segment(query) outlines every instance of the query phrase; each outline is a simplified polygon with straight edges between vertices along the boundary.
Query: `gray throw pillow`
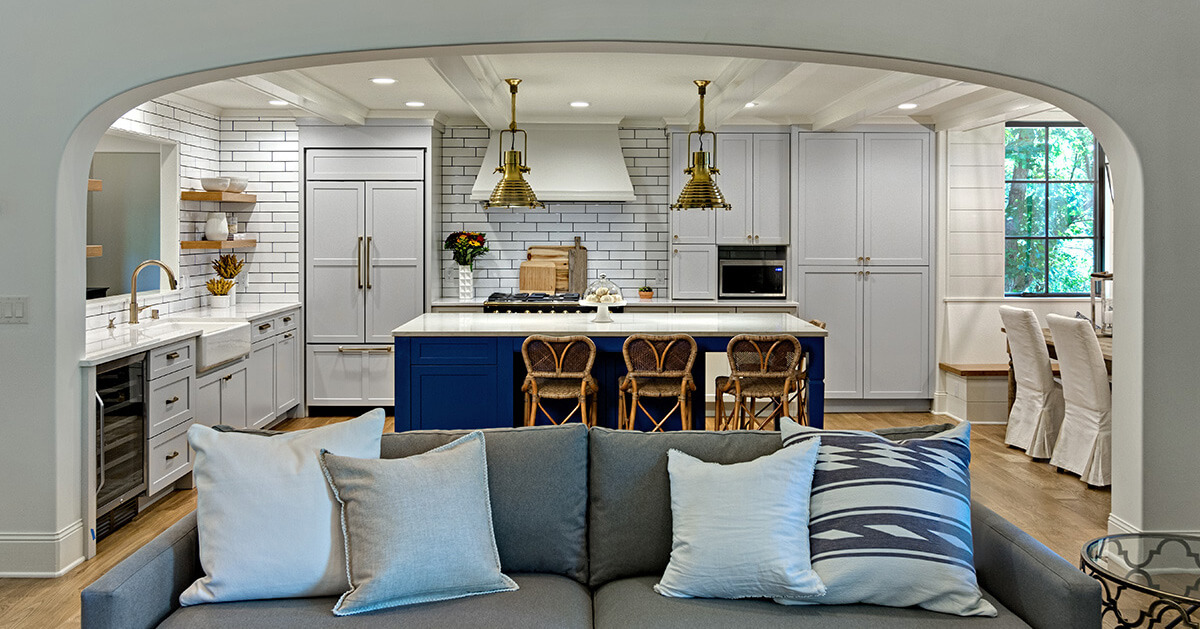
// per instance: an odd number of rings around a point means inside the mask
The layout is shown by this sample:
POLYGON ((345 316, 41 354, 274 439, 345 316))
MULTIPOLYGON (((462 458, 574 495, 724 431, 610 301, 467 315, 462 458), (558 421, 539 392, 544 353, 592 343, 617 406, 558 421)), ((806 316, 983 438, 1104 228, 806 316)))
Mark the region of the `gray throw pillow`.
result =
MULTIPOLYGON (((820 446, 812 484, 809 530, 812 565, 827 589, 825 596, 810 599, 811 603, 838 604, 865 603, 899 607, 918 606, 928 610, 964 616, 996 616, 997 610, 982 597, 975 574, 970 510, 969 423, 928 438, 894 442, 867 431, 823 430, 802 426, 786 419, 780 422, 784 448, 801 446, 819 440, 820 446)), ((795 604, 794 600, 775 599, 782 604, 795 604)))
POLYGON ((350 590, 341 596, 333 610, 335 615, 344 616, 383 608, 518 589, 517 584, 502 573, 493 530, 483 434, 477 431, 429 452, 400 459, 363 459, 344 457, 323 450, 319 459, 341 509, 350 590))

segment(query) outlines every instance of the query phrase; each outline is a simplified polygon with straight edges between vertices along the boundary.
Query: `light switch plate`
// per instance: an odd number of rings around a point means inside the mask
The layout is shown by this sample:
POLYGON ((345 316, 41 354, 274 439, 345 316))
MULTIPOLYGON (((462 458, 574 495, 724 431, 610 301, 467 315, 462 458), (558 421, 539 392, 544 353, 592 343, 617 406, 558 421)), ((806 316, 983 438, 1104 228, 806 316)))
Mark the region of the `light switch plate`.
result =
POLYGON ((0 324, 24 324, 28 323, 28 296, 0 296, 0 324))

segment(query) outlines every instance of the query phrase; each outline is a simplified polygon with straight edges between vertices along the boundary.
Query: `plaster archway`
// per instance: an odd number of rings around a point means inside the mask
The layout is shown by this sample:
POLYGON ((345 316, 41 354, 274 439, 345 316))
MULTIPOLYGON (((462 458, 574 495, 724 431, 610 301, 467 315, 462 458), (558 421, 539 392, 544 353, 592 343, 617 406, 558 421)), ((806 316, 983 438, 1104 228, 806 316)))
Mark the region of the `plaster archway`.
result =
POLYGON ((0 66, 10 123, 0 126, 0 253, 13 267, 37 272, 0 274, 0 295, 28 295, 41 314, 28 325, 0 330, 5 354, 22 359, 0 363, 0 399, 6 400, 0 442, 8 445, 0 462, 8 499, 26 508, 0 513, 0 573, 43 561, 62 567, 71 561, 79 512, 80 379, 77 364, 82 351, 83 227, 78 217, 85 195, 78 183, 98 137, 126 109, 155 96, 226 77, 322 63, 364 60, 381 51, 405 48, 413 54, 476 42, 550 47, 563 44, 519 44, 553 38, 573 46, 657 46, 656 42, 691 42, 713 55, 728 45, 755 56, 867 65, 962 79, 1026 93, 1063 107, 1095 130, 1109 152, 1120 209, 1117 261, 1122 277, 1114 410, 1130 432, 1114 436, 1127 453, 1114 462, 1114 510, 1135 527, 1160 530, 1196 528, 1200 505, 1175 499, 1193 492, 1200 474, 1190 463, 1200 437, 1184 420, 1200 402, 1200 393, 1181 366, 1200 352, 1200 340, 1174 335, 1200 307, 1200 294, 1178 290, 1200 271, 1200 263, 1187 255, 1200 231, 1200 218, 1186 211, 1200 195, 1200 184, 1190 174, 1200 168, 1200 130, 1184 123, 1179 105, 1196 102, 1200 76, 1194 30, 1200 22, 1200 7, 1158 0, 1098 10, 1086 0, 963 3, 952 0, 830 2, 751 0, 734 7, 719 0, 614 0, 604 3, 575 0, 516 6, 468 0, 447 4, 346 0, 332 9, 322 0, 241 4, 218 29, 180 29, 192 6, 179 0, 161 0, 124 16, 96 3, 81 3, 69 13, 54 5, 33 3, 0 25, 0 58, 19 60, 0 66), (999 27, 1018 15, 1037 15, 1016 30, 999 27))

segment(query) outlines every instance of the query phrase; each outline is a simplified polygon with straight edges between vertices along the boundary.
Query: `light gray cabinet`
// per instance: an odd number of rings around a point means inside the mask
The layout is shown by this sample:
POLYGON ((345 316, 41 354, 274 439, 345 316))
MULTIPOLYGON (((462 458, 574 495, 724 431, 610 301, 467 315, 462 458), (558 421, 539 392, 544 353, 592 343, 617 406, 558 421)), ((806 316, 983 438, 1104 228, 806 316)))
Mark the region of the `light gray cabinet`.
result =
POLYGON ((799 133, 796 140, 799 237, 796 258, 804 265, 929 265, 931 245, 930 154, 928 133, 799 133))
POLYGON ((274 374, 276 415, 282 415, 300 403, 300 385, 301 346, 294 330, 280 334, 275 342, 274 365, 274 374))
POLYGON ((829 335, 826 341, 826 397, 830 399, 922 399, 931 397, 933 357, 930 327, 930 273, 926 267, 879 267, 866 270, 832 265, 823 267, 801 267, 799 285, 801 318, 822 320, 827 323, 829 335))
MULTIPOLYGON (((672 212, 672 244, 768 245, 787 245, 790 238, 791 139, 787 133, 722 133, 717 136, 716 162, 720 172, 715 179, 726 200, 733 207, 729 210, 685 210, 672 212)), ((688 178, 684 171, 690 164, 691 157, 687 149, 687 133, 672 134, 670 200, 674 202, 688 178)), ((693 138, 693 151, 698 150, 693 138)))
MULTIPOLYGON (((332 354, 369 353, 372 346, 392 344, 391 330, 423 313, 425 292, 424 249, 425 183, 422 179, 425 151, 404 149, 372 150, 342 149, 308 150, 306 181, 306 339, 309 359, 307 398, 309 404, 391 404, 390 366, 385 372, 367 373, 362 369, 379 371, 381 360, 327 360, 332 354), (388 377, 387 398, 379 387, 363 388, 363 377, 373 383, 388 377)), ((275 361, 283 360, 277 347, 275 361)))
POLYGON ((306 369, 309 404, 318 405, 350 405, 361 404, 392 405, 394 398, 394 379, 395 357, 391 345, 365 346, 333 346, 308 344, 307 349, 306 369))
POLYGON ((716 299, 718 290, 717 281, 717 251, 715 245, 684 245, 672 246, 669 288, 673 299, 700 299, 709 300, 716 299))
POLYGON ((270 424, 276 417, 274 370, 276 355, 276 345, 273 339, 255 342, 247 359, 247 386, 248 390, 247 411, 247 427, 260 428, 270 424))
POLYGON ((210 426, 222 424, 240 428, 248 427, 249 392, 247 379, 248 369, 248 361, 243 359, 229 365, 214 369, 197 377, 197 387, 196 422, 210 426))

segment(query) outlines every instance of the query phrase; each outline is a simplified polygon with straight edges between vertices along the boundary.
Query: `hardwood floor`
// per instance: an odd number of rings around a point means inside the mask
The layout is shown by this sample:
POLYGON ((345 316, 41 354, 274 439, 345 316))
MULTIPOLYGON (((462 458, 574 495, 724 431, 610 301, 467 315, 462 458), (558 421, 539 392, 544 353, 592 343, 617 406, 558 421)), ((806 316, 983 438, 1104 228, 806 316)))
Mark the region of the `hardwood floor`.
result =
MULTIPOLYGON (((1078 564, 1078 551, 1085 541, 1104 535, 1111 501, 1108 491, 1089 489, 1076 477, 1058 473, 1046 463, 1034 462, 1022 452, 1007 448, 1003 442, 1004 426, 974 426, 972 432, 972 485, 975 498, 1030 533, 1073 564, 1078 564)), ((57 579, 0 579, 0 627, 49 629, 80 626, 79 592, 141 546, 195 508, 195 490, 175 492, 148 508, 130 523, 99 543, 97 556, 57 579)), ((827 427, 839 429, 870 429, 888 426, 906 426, 942 422, 944 418, 924 413, 827 414, 827 427)), ((285 420, 278 428, 284 430, 304 429, 342 421, 346 417, 311 417, 285 420)), ((390 432, 393 428, 390 417, 385 429, 390 432)))

